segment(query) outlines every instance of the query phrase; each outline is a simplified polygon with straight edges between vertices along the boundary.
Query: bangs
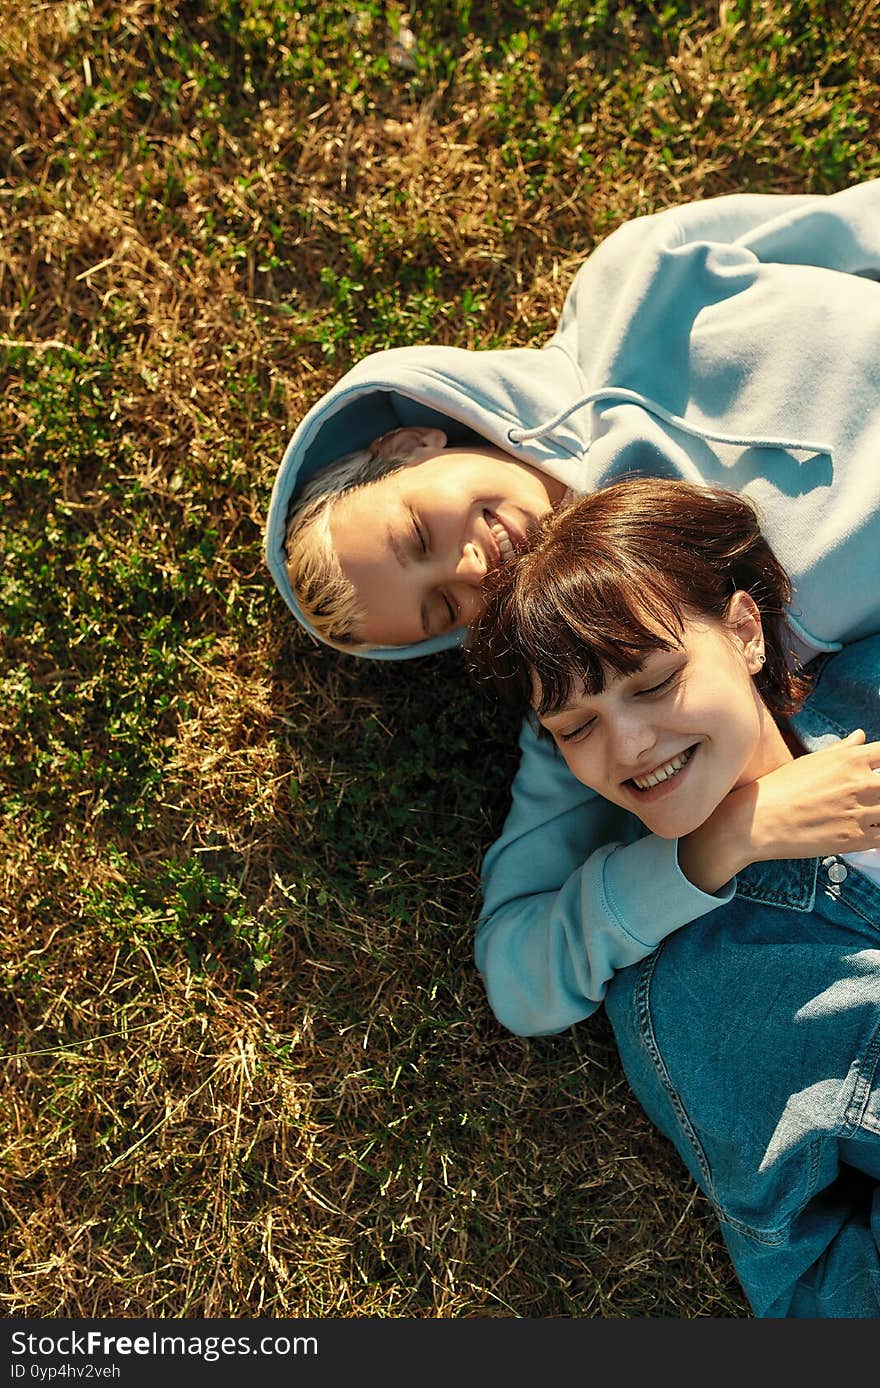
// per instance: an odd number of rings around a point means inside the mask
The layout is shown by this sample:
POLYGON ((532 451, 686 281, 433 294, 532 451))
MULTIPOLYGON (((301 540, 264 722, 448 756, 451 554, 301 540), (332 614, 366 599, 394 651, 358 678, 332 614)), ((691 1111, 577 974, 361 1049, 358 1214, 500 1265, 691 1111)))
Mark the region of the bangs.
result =
POLYGON ((531 707, 543 718, 567 704, 573 695, 602 693, 609 674, 628 675, 637 672, 651 653, 679 648, 683 634, 685 605, 674 581, 631 563, 622 574, 620 555, 606 563, 595 553, 590 569, 568 567, 552 572, 546 554, 527 553, 497 575, 489 588, 487 607, 473 629, 470 650, 473 673, 489 677, 505 701, 524 711, 531 707))
POLYGON ((604 690, 609 675, 626 676, 636 673, 652 653, 677 649, 681 643, 684 626, 678 595, 655 581, 653 589, 642 584, 639 591, 623 585, 603 583, 601 575, 579 573, 564 594, 555 593, 548 601, 526 598, 516 618, 515 657, 529 669, 529 701, 541 717, 555 713, 574 697, 599 695, 604 690), (541 693, 535 703, 535 681, 541 693))

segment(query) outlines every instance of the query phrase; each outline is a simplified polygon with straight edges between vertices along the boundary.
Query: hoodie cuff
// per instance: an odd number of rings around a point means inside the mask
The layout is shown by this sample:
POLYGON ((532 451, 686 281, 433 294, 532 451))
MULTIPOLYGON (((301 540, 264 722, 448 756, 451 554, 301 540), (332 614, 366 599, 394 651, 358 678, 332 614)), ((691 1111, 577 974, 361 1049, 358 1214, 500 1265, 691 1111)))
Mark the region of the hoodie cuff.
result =
POLYGON ((686 878, 678 863, 678 839, 665 839, 652 834, 609 854, 604 863, 603 884, 608 907, 626 932, 641 943, 653 948, 675 930, 731 901, 736 892, 736 877, 732 879, 714 894, 705 893, 686 878))

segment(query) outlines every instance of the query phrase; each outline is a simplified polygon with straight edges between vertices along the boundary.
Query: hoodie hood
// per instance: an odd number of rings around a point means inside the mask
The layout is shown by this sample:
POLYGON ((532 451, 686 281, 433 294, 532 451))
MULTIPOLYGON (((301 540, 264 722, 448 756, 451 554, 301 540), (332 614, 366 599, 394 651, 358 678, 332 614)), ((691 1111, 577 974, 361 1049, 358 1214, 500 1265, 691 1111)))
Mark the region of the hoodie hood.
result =
MULTIPOLYGON (((318 471, 344 454, 365 447, 389 430, 406 426, 441 427, 452 445, 487 442, 510 452, 578 491, 582 486, 584 440, 574 421, 527 445, 516 446, 509 435, 525 421, 540 421, 548 416, 548 402, 575 398, 583 389, 577 367, 561 349, 550 344, 541 349, 520 348, 476 351, 440 346, 398 348, 370 355, 346 373, 303 419, 286 448, 273 488, 266 530, 265 547, 268 566, 285 602, 303 626, 317 636, 301 612, 286 571, 284 546, 288 508, 299 490, 318 471)), ((450 633, 406 647, 379 647, 359 654, 378 659, 406 659, 458 646, 462 634, 450 633)))
MULTIPOLYGON (((566 297, 556 332, 542 348, 468 350, 441 346, 406 347, 372 354, 353 367, 305 416, 288 444, 273 487, 264 539, 268 567, 288 607, 308 631, 285 570, 285 523, 292 498, 319 469, 400 426, 442 427, 451 446, 489 442, 579 493, 633 472, 677 477, 738 490, 756 505, 765 534, 796 585, 790 621, 809 652, 837 649, 837 637, 867 635, 875 618, 872 594, 829 583, 845 548, 854 571, 878 572, 880 496, 880 285, 880 181, 825 196, 736 195, 687 205, 626 223, 604 241, 579 270, 566 297)), ((413 644, 358 653, 396 661, 456 646, 460 632, 413 644)))

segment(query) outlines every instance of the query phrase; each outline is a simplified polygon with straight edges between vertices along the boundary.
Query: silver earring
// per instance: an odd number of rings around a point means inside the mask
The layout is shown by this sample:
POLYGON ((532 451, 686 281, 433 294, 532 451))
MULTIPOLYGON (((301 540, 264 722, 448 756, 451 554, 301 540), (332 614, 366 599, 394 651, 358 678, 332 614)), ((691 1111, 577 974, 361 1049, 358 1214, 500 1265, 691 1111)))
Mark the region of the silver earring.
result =
POLYGON ((759 664, 763 665, 765 663, 766 657, 764 653, 760 653, 757 657, 759 664))

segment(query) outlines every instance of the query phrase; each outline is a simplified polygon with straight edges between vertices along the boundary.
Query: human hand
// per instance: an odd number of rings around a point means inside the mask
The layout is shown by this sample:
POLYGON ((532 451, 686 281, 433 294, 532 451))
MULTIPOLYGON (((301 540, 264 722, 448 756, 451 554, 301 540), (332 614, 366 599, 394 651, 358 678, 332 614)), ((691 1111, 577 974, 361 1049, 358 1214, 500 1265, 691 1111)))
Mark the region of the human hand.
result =
POLYGON ((740 790, 752 811, 750 844, 755 853, 747 860, 802 858, 880 848, 880 742, 867 743, 864 730, 856 729, 841 741, 816 752, 804 755, 740 790))
POLYGON ((856 729, 842 740, 819 751, 803 755, 747 785, 733 790, 704 824, 679 842, 679 863, 687 878, 704 891, 714 892, 747 864, 761 860, 814 857, 862 851, 880 847, 880 742, 867 743, 864 730, 856 729))

